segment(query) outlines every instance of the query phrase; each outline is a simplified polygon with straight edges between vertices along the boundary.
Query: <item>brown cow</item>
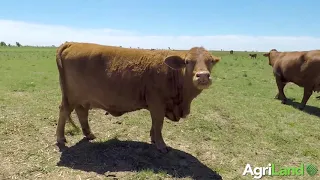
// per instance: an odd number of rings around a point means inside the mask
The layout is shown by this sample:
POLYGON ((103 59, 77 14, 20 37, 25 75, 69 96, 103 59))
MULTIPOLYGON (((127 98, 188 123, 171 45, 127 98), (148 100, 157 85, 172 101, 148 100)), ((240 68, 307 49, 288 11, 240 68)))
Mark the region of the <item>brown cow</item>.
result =
POLYGON ((303 98, 299 107, 300 111, 304 108, 308 100, 314 91, 320 91, 320 50, 305 51, 283 52, 279 52, 275 49, 273 49, 268 53, 264 54, 264 56, 268 57, 269 61, 269 65, 273 67, 273 73, 274 73, 278 89, 278 93, 275 98, 282 100, 282 103, 285 104, 287 100, 283 90, 287 82, 292 82, 299 86, 304 88, 304 93, 303 98))
POLYGON ((90 140, 96 138, 91 131, 88 122, 88 111, 92 108, 97 108, 105 110, 110 114, 117 117, 125 113, 143 109, 147 109, 151 113, 152 125, 150 132, 151 140, 161 152, 167 152, 167 148, 162 136, 162 130, 164 118, 165 117, 173 121, 179 121, 180 118, 185 118, 190 112, 190 105, 193 99, 199 95, 203 90, 208 88, 212 83, 210 74, 213 67, 221 58, 212 55, 202 47, 195 47, 187 51, 182 52, 166 50, 160 51, 154 51, 138 49, 123 48, 87 43, 81 43, 72 42, 63 44, 58 48, 56 59, 60 77, 60 83, 62 94, 62 99, 57 130, 57 142, 64 144, 66 141, 64 133, 66 120, 70 117, 71 112, 75 110, 81 125, 84 136, 90 140))
POLYGON ((257 57, 257 54, 249 54, 249 55, 251 58, 252 59, 257 57))

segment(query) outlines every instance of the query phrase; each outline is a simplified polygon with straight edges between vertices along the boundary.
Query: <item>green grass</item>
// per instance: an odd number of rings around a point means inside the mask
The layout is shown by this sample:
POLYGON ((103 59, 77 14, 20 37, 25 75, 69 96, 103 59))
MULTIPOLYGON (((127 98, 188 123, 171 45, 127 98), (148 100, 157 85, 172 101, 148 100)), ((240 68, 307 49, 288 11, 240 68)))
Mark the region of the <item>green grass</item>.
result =
MULTIPOLYGON (((58 80, 58 74, 55 62, 55 48, 0 48, 0 179, 106 179, 110 178, 129 179, 160 179, 183 178, 187 179, 196 178, 207 178, 217 173, 225 179, 252 179, 251 176, 241 176, 247 162, 255 166, 265 166, 269 163, 275 163, 282 166, 297 166, 301 163, 312 163, 320 167, 320 138, 319 127, 320 105, 314 94, 308 102, 308 106, 303 112, 296 109, 302 98, 303 89, 293 84, 288 85, 285 90, 287 97, 294 99, 289 105, 284 105, 274 98, 277 91, 271 68, 266 59, 259 53, 257 59, 250 59, 247 52, 236 52, 232 55, 227 52, 213 52, 216 56, 221 56, 223 60, 213 69, 214 83, 210 89, 206 90, 192 102, 191 115, 186 119, 177 123, 166 120, 163 131, 165 142, 173 148, 168 154, 162 155, 149 143, 149 130, 151 126, 150 114, 145 110, 129 113, 117 118, 106 116, 102 110, 91 110, 89 118, 91 128, 98 138, 90 143, 82 141, 82 133, 73 130, 71 125, 67 124, 67 147, 60 152, 55 143, 55 131, 60 100, 60 92, 58 80)), ((284 179, 314 179, 307 175, 303 177, 287 177, 284 179)), ((77 120, 73 113, 73 119, 77 120)))

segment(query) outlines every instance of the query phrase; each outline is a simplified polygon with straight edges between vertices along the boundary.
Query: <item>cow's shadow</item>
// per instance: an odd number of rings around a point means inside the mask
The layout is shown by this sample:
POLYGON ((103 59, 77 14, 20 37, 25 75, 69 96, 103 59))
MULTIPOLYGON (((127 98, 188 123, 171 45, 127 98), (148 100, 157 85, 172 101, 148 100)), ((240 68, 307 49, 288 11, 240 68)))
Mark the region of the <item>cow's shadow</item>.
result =
MULTIPOLYGON (((311 106, 307 104, 303 110, 300 111, 302 111, 315 116, 320 117, 320 108, 313 106, 311 106)), ((299 105, 300 107, 301 102, 295 101, 295 99, 293 98, 287 98, 286 106, 287 105, 289 105, 299 110, 299 105)))
POLYGON ((156 173, 160 172, 164 172, 176 178, 190 177, 194 179, 222 179, 222 177, 214 171, 209 168, 193 156, 185 152, 176 149, 170 148, 169 152, 165 154, 160 153, 152 144, 142 142, 130 141, 122 141, 114 139, 104 142, 90 142, 84 139, 73 146, 60 148, 61 154, 61 158, 57 165, 88 172, 95 172, 99 174, 112 173, 128 171, 132 171, 151 170, 156 173))

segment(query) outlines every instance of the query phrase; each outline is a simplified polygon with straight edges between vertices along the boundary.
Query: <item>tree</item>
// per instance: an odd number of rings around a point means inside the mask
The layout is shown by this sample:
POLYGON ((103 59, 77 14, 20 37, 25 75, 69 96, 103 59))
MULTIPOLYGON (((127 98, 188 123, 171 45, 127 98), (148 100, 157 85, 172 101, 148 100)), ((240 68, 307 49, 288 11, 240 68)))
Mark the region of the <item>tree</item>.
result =
POLYGON ((1 41, 3 42, 0 42, 0 46, 7 46, 5 42, 1 41))
POLYGON ((16 42, 16 46, 19 47, 22 45, 18 42, 16 42))

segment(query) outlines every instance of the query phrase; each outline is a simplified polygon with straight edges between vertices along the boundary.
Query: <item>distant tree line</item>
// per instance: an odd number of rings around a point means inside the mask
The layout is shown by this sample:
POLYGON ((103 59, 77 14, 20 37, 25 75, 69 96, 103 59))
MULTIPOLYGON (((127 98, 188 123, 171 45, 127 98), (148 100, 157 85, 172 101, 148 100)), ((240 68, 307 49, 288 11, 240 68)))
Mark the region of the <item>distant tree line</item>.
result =
POLYGON ((21 45, 21 43, 17 42, 16 41, 15 45, 4 43, 6 42, 2 41, 0 43, 0 47, 14 47, 12 46, 17 47, 57 47, 55 45, 47 46, 39 46, 25 45, 21 45))
MULTIPOLYGON (((12 45, 11 44, 7 44, 3 41, 1 41, 0 44, 1 47, 11 47, 12 45)), ((18 47, 19 47, 23 46, 18 42, 17 42, 14 44, 18 47)))

